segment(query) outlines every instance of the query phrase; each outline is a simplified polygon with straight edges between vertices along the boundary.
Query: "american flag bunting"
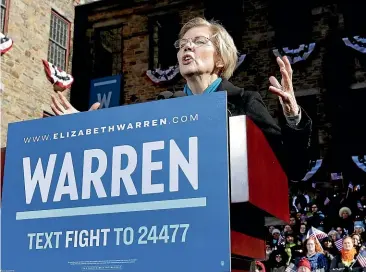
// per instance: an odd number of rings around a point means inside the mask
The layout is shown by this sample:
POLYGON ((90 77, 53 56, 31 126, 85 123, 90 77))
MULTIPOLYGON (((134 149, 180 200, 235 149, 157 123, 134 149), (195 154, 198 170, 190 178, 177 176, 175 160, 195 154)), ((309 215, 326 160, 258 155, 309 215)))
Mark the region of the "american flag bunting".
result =
POLYGON ((343 247, 343 238, 340 239, 335 242, 335 245, 339 251, 341 251, 343 247))
POLYGON ((278 245, 284 244, 285 243, 285 239, 281 234, 278 241, 278 245))
POLYGON ((296 264, 290 263, 285 270, 285 272, 297 272, 297 269, 295 265, 296 264))
POLYGON ((358 258, 356 258, 360 265, 364 268, 366 267, 366 250, 364 249, 360 250, 360 251, 357 257, 358 258))
POLYGON ((313 227, 311 227, 311 230, 310 228, 307 234, 307 240, 310 237, 315 237, 319 240, 321 240, 327 237, 328 235, 325 233, 313 227))
POLYGON ((336 180, 343 179, 343 174, 341 173, 331 173, 331 180, 336 180))

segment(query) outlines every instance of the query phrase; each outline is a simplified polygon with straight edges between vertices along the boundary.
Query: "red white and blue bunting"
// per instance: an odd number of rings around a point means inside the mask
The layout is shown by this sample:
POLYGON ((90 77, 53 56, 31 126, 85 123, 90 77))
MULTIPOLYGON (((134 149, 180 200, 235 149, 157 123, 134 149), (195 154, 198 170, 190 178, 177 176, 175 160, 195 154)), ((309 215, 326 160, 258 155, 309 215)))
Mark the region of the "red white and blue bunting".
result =
POLYGON ((0 31, 0 51, 1 55, 5 54, 7 52, 12 48, 13 44, 13 40, 10 38, 6 36, 2 33, 0 31))
POLYGON ((343 180, 343 174, 342 172, 340 173, 330 173, 330 176, 332 181, 339 180, 343 180))
POLYGON ((74 80, 74 79, 71 75, 60 69, 53 64, 45 60, 42 60, 44 67, 45 72, 48 80, 53 84, 56 91, 63 91, 71 86, 74 80))
POLYGON ((366 155, 362 156, 352 156, 352 159, 353 161, 357 166, 359 168, 363 171, 366 172, 366 155))
POLYGON ((281 57, 281 58, 286 55, 289 60, 290 63, 293 64, 301 61, 305 61, 315 49, 315 43, 312 43, 308 44, 302 44, 298 47, 299 48, 291 49, 287 47, 273 49, 273 54, 277 57, 281 57))
POLYGON ((366 52, 366 38, 364 38, 359 36, 356 36, 348 38, 343 38, 343 43, 344 41, 345 45, 361 53, 365 54, 366 52))
POLYGON ((179 69, 178 65, 174 65, 176 66, 172 66, 167 69, 163 70, 159 68, 147 71, 146 74, 151 81, 156 84, 159 84, 168 82, 175 78, 179 73, 179 69))
POLYGON ((321 167, 323 160, 321 159, 319 159, 315 161, 312 161, 310 167, 311 165, 311 169, 307 172, 305 176, 302 180, 302 181, 306 181, 310 179, 319 169, 321 167))

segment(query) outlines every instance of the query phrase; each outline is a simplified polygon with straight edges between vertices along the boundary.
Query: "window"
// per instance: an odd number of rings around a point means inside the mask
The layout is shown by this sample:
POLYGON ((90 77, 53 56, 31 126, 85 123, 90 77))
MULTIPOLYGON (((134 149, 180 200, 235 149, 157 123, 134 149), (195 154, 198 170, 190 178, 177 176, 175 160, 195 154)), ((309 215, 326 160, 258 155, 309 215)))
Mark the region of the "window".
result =
POLYGON ((245 15, 243 9, 244 3, 243 5, 243 0, 226 0, 224 5, 217 5, 215 1, 209 0, 204 0, 204 4, 205 8, 204 13, 205 18, 209 20, 213 20, 217 21, 223 25, 228 32, 232 37, 234 41, 235 45, 239 47, 239 51, 242 43, 243 25, 246 29, 245 20, 244 21, 245 15))
POLYGON ((312 6, 312 1, 302 1, 298 8, 294 8, 294 2, 291 0, 276 1, 272 0, 270 3, 269 11, 270 10, 269 16, 269 20, 273 26, 275 31, 275 41, 276 47, 281 47, 298 48, 299 45, 312 42, 312 16, 311 12, 312 6), (279 16, 279 14, 287 14, 284 16, 279 16))
POLYGON ((50 37, 49 44, 48 57, 48 61, 65 71, 66 71, 69 51, 70 31, 71 23, 60 16, 56 12, 52 11, 51 16, 50 37))
POLYGON ((158 68, 162 69, 166 69, 177 64, 176 54, 177 54, 176 48, 174 46, 174 42, 178 39, 178 35, 180 30, 180 20, 178 14, 167 14, 152 18, 151 18, 149 23, 150 47, 149 69, 154 69, 158 68))
POLYGON ((94 48, 94 52, 93 77, 96 78, 122 74, 123 72, 123 26, 120 25, 116 26, 101 28, 97 28, 95 31, 94 48))
POLYGON ((340 4, 340 10, 342 11, 344 19, 344 23, 345 31, 347 36, 358 36, 358 35, 362 36, 366 35, 366 27, 364 21, 364 12, 366 7, 366 3, 363 1, 345 1, 340 4))
POLYGON ((9 7, 9 1, 11 0, 0 0, 1 10, 1 33, 5 33, 7 30, 8 11, 9 7))
POLYGON ((366 99, 366 88, 361 89, 347 91, 347 95, 343 95, 342 102, 339 102, 339 107, 343 109, 339 114, 337 120, 339 128, 337 132, 339 134, 339 138, 343 140, 340 143, 341 147, 347 155, 360 154, 366 154, 366 131, 364 128, 364 123, 365 109, 364 102, 366 99))

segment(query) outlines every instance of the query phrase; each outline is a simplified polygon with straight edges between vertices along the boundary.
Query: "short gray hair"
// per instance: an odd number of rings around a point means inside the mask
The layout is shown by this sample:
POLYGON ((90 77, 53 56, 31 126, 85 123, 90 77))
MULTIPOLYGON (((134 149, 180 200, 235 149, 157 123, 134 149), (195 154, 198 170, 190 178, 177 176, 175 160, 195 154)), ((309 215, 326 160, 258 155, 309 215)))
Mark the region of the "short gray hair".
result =
POLYGON ((205 19, 200 17, 196 17, 188 21, 181 29, 179 34, 179 38, 182 38, 191 28, 205 26, 209 27, 211 31, 213 36, 212 41, 216 48, 218 54, 222 60, 224 65, 221 75, 223 78, 228 79, 233 75, 238 59, 238 51, 236 47, 232 37, 227 31, 219 22, 212 20, 209 21, 205 19))

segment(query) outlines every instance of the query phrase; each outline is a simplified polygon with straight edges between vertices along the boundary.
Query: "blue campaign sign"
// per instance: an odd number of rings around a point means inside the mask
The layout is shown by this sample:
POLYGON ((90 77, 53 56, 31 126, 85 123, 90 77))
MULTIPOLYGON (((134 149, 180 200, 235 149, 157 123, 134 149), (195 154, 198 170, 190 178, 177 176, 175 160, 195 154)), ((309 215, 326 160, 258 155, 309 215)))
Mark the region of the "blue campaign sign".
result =
POLYGON ((163 100, 10 124, 8 133, 2 209, 2 269, 20 272, 65 272, 97 270, 140 272, 145 271, 174 272, 225 272, 230 271, 230 241, 227 120, 226 92, 163 100))
POLYGON ((121 75, 117 75, 113 76, 95 79, 91 81, 90 93, 89 104, 89 108, 93 104, 97 102, 101 103, 101 108, 108 108, 118 106, 120 105, 121 87, 121 75))

